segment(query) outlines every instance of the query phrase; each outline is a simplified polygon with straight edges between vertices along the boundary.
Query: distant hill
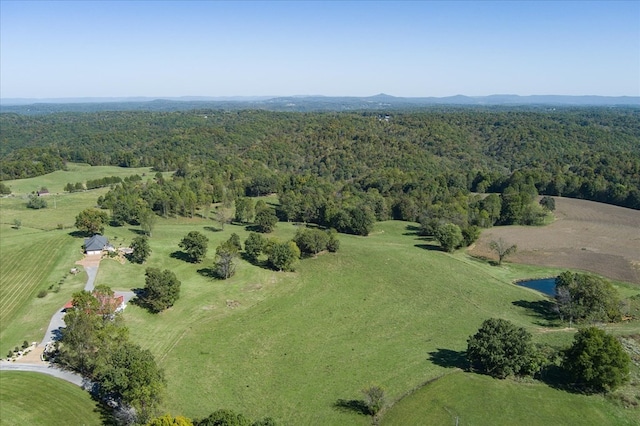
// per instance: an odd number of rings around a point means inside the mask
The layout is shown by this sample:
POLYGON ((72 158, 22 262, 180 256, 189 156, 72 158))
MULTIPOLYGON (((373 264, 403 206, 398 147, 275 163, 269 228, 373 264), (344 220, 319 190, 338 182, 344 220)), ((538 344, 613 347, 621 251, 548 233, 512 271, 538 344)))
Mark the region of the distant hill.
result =
POLYGON ((7 98, 0 100, 0 113, 41 114, 60 112, 130 111, 135 110, 158 111, 180 111, 198 109, 220 109, 224 110, 259 109, 278 111, 346 111, 369 110, 404 110, 448 106, 478 107, 489 106, 529 107, 544 106, 574 107, 589 106, 640 106, 640 97, 630 97, 542 95, 523 96, 506 94, 474 97, 461 95, 446 97, 395 97, 384 93, 368 97, 289 96, 285 97, 200 97, 196 96, 159 98, 143 97, 26 99, 7 98))

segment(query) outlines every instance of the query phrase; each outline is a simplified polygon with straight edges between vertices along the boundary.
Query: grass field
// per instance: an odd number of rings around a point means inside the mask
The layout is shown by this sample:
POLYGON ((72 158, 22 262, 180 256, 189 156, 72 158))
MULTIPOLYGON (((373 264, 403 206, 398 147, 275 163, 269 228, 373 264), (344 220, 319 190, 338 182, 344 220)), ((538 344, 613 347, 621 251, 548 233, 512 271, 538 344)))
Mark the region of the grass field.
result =
POLYGON ((93 180, 106 177, 115 176, 123 178, 136 174, 143 176, 152 177, 154 174, 149 167, 133 168, 128 168, 109 166, 91 166, 87 164, 75 163, 67 163, 67 170, 59 170, 46 175, 32 178, 4 181, 5 185, 9 186, 13 193, 22 194, 28 194, 45 187, 50 191, 49 199, 54 194, 58 193, 62 194, 67 183, 85 182, 88 180, 93 180))
POLYGON ((41 425, 54 426, 97 425, 104 424, 100 409, 87 392, 74 385, 59 379, 42 374, 25 372, 0 371, 0 425, 12 426, 19 425, 41 425))
POLYGON ((425 386, 386 412, 381 423, 385 426, 422 425, 572 425, 592 426, 637 425, 640 420, 640 412, 635 412, 618 407, 599 395, 589 396, 564 392, 539 383, 519 383, 509 380, 501 380, 470 373, 455 372, 447 375, 425 386))
MULTIPOLYGON (((202 417, 221 407, 238 410, 253 418, 271 416, 283 424, 369 424, 370 418, 335 406, 338 400, 361 399, 360 389, 375 382, 386 388, 391 402, 402 400, 388 412, 389 422, 410 417, 411 403, 428 405, 428 386, 406 398, 402 397, 425 382, 452 371, 466 345, 466 340, 487 317, 503 317, 533 332, 535 341, 560 347, 571 342, 573 331, 562 330, 553 320, 530 308, 545 299, 538 293, 512 284, 515 279, 552 276, 563 269, 507 263, 497 268, 462 252, 448 255, 414 234, 409 223, 379 222, 370 237, 340 235, 341 251, 301 261, 296 273, 279 273, 239 260, 235 276, 224 282, 208 277, 216 246, 236 231, 243 242, 249 233, 242 226, 228 225, 221 232, 213 220, 179 218, 158 220, 151 241, 152 255, 145 265, 122 264, 112 259, 102 260, 96 283, 122 290, 144 286, 144 269, 149 266, 171 269, 182 282, 181 297, 172 308, 156 316, 130 304, 123 314, 133 340, 152 351, 166 372, 168 387, 163 410, 192 417, 202 417), (209 238, 209 252, 203 264, 184 263, 176 254, 179 240, 191 230, 199 230, 209 238)), ((72 229, 56 230, 57 223, 72 223, 77 212, 92 205, 102 190, 59 196, 58 208, 29 212, 13 199, 0 200, 2 272, 0 305, 7 320, 0 323, 0 350, 6 351, 24 340, 40 340, 51 315, 68 300, 72 292, 82 288, 86 275, 65 278, 59 292, 35 299, 37 291, 59 281, 79 257, 82 240, 68 234, 72 229), (11 229, 6 214, 23 216, 23 228, 11 229)), ((622 410, 600 397, 587 397, 559 392, 539 383, 495 382, 485 377, 454 373, 464 378, 440 379, 443 397, 447 408, 447 392, 455 397, 460 380, 473 380, 466 401, 468 406, 481 409, 488 394, 512 399, 513 418, 522 418, 532 410, 526 403, 531 399, 560 409, 568 404, 589 405, 592 411, 583 411, 596 420, 602 415, 621 419, 619 424, 629 424, 637 412, 622 410)), ((550 408, 548 416, 526 424, 583 424, 580 410, 555 418, 550 408)), ((116 245, 127 245, 138 231, 133 227, 107 228, 105 235, 116 245)), ((294 236, 296 226, 281 222, 272 236, 285 240, 294 236)), ((629 333, 640 329, 638 321, 608 327, 613 333, 629 333)), ((625 297, 639 293, 636 285, 617 283, 625 297)), ((461 420, 477 418, 460 408, 461 420)), ((485 424, 482 416, 468 423, 485 424)), ((98 177, 114 175, 111 170, 98 177)), ((79 177, 65 181, 87 180, 79 177)))
POLYGON ((86 274, 69 275, 68 271, 81 256, 80 246, 82 242, 70 236, 67 231, 41 231, 25 228, 17 230, 0 224, 0 252, 2 256, 0 279, 0 355, 4 356, 9 350, 17 345, 21 345, 24 340, 41 342, 52 314, 71 298, 72 293, 81 289, 86 279, 86 274), (47 290, 48 294, 43 299, 35 296, 42 290, 47 290))

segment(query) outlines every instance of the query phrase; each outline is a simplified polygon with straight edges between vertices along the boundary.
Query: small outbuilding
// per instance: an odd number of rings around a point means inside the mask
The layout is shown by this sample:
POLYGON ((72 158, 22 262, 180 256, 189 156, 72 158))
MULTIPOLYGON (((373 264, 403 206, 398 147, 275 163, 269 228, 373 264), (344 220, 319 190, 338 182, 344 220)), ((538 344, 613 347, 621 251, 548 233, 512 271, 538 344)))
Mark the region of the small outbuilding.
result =
POLYGON ((99 234, 96 234, 90 238, 85 239, 84 245, 86 254, 89 255, 101 254, 105 250, 109 250, 111 247, 108 242, 107 238, 99 234))

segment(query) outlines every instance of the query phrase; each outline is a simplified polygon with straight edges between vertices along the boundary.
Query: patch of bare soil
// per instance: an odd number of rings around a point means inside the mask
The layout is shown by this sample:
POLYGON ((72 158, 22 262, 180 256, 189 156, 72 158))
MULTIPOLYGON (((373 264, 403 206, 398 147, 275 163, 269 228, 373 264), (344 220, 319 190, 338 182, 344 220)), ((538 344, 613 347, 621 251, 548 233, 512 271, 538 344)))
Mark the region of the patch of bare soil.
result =
POLYGON ((474 246, 467 251, 474 256, 497 260, 497 255, 487 247, 491 241, 500 238, 511 244, 517 244, 518 249, 517 253, 508 257, 509 262, 576 269, 592 272, 613 279, 640 284, 640 211, 590 201, 556 197, 555 221, 548 226, 538 227, 515 226, 497 227, 485 230, 474 246))

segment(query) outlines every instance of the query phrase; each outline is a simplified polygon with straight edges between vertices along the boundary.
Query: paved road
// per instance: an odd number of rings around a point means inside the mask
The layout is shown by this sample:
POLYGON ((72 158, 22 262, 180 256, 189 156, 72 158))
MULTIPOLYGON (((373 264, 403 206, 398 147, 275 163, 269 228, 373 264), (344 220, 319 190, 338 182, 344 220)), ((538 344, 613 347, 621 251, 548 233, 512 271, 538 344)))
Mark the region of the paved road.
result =
MULTIPOLYGON (((48 363, 36 364, 13 362, 9 362, 2 360, 0 363, 0 370, 28 371, 46 374, 57 377, 79 386, 85 389, 91 389, 93 383, 84 378, 80 375, 75 373, 57 368, 48 363)), ((44 337, 38 347, 45 347, 47 343, 55 341, 60 338, 60 330, 65 327, 64 318, 65 313, 61 307, 52 317, 44 337)), ((98 269, 98 266, 84 266, 88 278, 84 289, 89 292, 93 291, 98 269)), ((135 296, 134 292, 128 291, 126 292, 115 292, 115 296, 124 296, 125 305, 135 296)))
POLYGON ((11 371, 19 371, 34 372, 49 375, 64 380, 80 387, 86 390, 92 390, 94 383, 82 377, 81 375, 55 367, 49 364, 38 365, 36 364, 30 364, 14 362, 9 362, 2 360, 4 361, 0 361, 0 370, 11 371))
POLYGON ((94 284, 96 277, 98 269, 98 266, 85 266, 84 268, 88 276, 87 282, 84 289, 85 290, 89 292, 92 292, 94 288, 94 284))

